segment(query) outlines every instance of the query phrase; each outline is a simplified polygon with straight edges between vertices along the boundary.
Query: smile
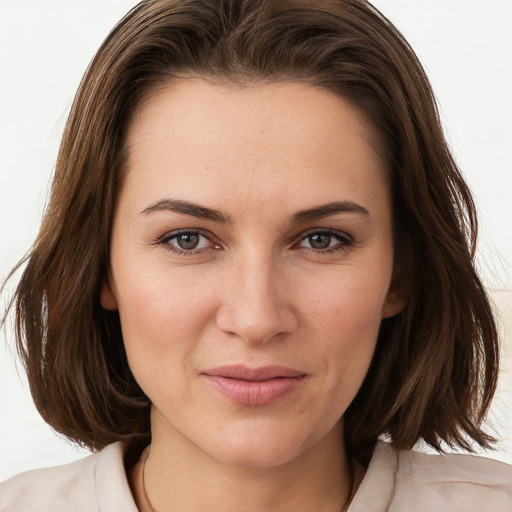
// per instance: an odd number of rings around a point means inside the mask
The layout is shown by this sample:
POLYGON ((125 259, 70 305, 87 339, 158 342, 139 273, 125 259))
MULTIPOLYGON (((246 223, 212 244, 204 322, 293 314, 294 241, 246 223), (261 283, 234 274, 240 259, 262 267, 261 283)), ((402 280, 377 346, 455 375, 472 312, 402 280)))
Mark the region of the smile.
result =
POLYGON ((208 384, 215 390, 237 404, 247 406, 259 406, 270 405, 295 390, 305 378, 306 374, 290 368, 279 366, 269 366, 252 369, 241 365, 221 367, 205 371, 202 375, 208 384))

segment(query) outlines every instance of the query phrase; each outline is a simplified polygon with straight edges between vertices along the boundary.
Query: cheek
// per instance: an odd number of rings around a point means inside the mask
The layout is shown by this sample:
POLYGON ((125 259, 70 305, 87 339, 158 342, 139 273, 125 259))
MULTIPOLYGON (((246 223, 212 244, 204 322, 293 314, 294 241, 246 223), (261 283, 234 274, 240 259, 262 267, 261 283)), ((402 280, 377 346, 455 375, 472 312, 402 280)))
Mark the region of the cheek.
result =
POLYGON ((377 332, 382 318, 382 310, 385 303, 390 279, 390 272, 374 272, 370 269, 364 268, 360 270, 355 270, 335 272, 328 278, 321 279, 317 276, 313 276, 303 283, 301 294, 302 310, 308 321, 322 329, 330 338, 356 342, 360 337, 356 333, 377 332))
POLYGON ((190 383, 194 370, 194 356, 212 318, 215 307, 212 303, 214 296, 196 280, 190 279, 185 272, 172 272, 168 269, 156 264, 146 268, 138 267, 136 271, 129 274, 119 275, 118 303, 124 342, 128 363, 136 381, 153 403, 164 404, 168 402, 170 392, 174 402, 182 409, 193 402, 190 383))
POLYGON ((176 358, 185 357, 187 353, 201 337, 201 332, 211 320, 215 307, 213 303, 214 297, 207 288, 196 285, 198 279, 192 280, 187 278, 186 273, 172 273, 167 269, 162 269, 154 266, 147 269, 140 268, 129 277, 120 275, 118 281, 123 284, 117 290, 119 309, 125 346, 130 361, 147 361, 151 359, 157 362, 165 360, 168 364, 172 364, 169 354, 176 358))
POLYGON ((323 287, 311 281, 308 285, 309 291, 309 300, 304 296, 304 318, 311 331, 311 337, 316 340, 316 350, 325 357, 323 363, 327 377, 325 390, 333 400, 340 402, 342 409, 346 408, 359 389, 371 362, 375 347, 381 322, 382 308, 387 294, 388 282, 385 274, 372 274, 368 272, 351 273, 349 277, 325 280, 323 287), (325 282, 335 284, 325 286, 325 282))

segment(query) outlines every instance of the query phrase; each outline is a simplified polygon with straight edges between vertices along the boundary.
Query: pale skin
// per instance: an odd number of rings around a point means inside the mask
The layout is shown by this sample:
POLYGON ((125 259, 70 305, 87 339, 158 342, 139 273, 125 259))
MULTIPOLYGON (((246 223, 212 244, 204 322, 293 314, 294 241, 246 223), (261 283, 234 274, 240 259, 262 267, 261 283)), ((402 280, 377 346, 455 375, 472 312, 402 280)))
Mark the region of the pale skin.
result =
POLYGON ((343 441, 343 414, 362 384, 372 358, 381 319, 396 314, 405 306, 394 282, 391 201, 388 172, 374 149, 375 137, 367 120, 344 99, 326 90, 301 83, 281 83, 235 87, 193 79, 176 82, 154 92, 134 117, 127 135, 128 162, 114 220, 111 250, 111 280, 103 286, 102 307, 119 310, 128 359, 134 376, 152 403, 152 444, 145 475, 147 493, 156 511, 339 511, 351 493, 352 476, 343 441), (295 389, 267 405, 246 405, 233 402, 204 380, 207 369, 225 365, 243 365, 251 369, 274 364, 294 369, 304 375, 295 389))

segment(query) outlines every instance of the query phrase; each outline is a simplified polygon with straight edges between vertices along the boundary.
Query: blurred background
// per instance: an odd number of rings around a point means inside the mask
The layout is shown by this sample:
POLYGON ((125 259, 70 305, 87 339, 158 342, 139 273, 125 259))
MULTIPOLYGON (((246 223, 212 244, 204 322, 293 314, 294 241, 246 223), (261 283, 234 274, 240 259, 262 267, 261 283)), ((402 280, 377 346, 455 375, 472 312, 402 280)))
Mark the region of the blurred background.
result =
MULTIPOLYGON (((480 215, 479 269, 496 305, 504 342, 504 360, 498 393, 489 416, 489 427, 500 439, 497 450, 483 455, 512 463, 512 175, 510 150, 512 136, 512 0, 490 0, 484 3, 476 0, 375 0, 374 4, 403 32, 424 65, 437 97, 446 134, 457 160, 473 190, 480 215)), ((0 0, 0 281, 4 280, 10 269, 28 250, 37 233, 47 197, 60 139, 76 88, 92 56, 111 28, 136 2, 132 0, 90 0, 83 2, 64 0, 0 0)), ((16 366, 12 349, 12 334, 9 329, 0 332, 0 481, 24 470, 60 464, 79 458, 88 452, 77 448, 58 436, 42 421, 34 407, 20 365, 16 366)), ((1 299, 3 306, 15 279, 1 299)))

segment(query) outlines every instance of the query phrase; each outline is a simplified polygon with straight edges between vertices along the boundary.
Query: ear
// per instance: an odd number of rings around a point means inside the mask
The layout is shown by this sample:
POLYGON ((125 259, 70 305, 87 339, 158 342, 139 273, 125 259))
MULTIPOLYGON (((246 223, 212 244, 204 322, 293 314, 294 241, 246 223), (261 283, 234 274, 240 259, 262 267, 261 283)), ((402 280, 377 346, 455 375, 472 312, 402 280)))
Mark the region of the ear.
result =
POLYGON ((407 301, 405 296, 405 292, 399 281, 395 276, 392 280, 391 284, 386 297, 382 310, 382 318, 389 318, 394 316, 398 314, 406 307, 407 301))
POLYGON ((388 292, 382 311, 382 318, 389 318, 394 316, 400 313, 404 309, 406 305, 406 301, 404 297, 400 294, 393 292, 388 292))
POLYGON ((118 305, 110 283, 108 279, 105 279, 101 290, 100 297, 101 306, 105 309, 110 310, 118 310, 118 305))

